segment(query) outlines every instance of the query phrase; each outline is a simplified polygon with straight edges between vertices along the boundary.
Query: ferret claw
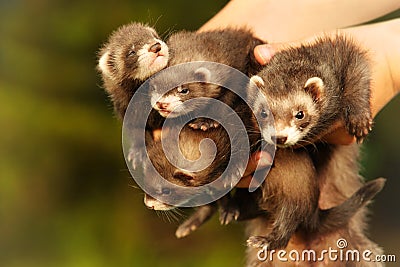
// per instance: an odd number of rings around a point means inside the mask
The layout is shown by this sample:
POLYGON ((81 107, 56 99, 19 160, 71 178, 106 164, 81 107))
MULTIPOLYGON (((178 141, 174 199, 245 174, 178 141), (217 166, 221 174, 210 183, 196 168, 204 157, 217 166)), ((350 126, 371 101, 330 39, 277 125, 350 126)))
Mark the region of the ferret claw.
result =
POLYGON ((373 122, 371 118, 371 115, 359 114, 349 114, 346 121, 346 128, 349 134, 354 135, 356 138, 358 143, 361 143, 363 140, 368 134, 372 129, 373 122))
POLYGON ((213 205, 209 204, 207 205, 201 206, 185 221, 179 226, 175 233, 176 237, 178 238, 182 238, 187 236, 196 230, 214 214, 216 210, 216 204, 213 205))
POLYGON ((127 156, 127 160, 130 162, 133 169, 136 170, 142 162, 144 157, 144 155, 142 151, 139 151, 132 148, 130 148, 127 156))
POLYGON ((209 130, 211 128, 217 128, 219 125, 219 123, 213 120, 205 118, 200 118, 196 119, 190 123, 189 122, 189 127, 190 127, 197 130, 198 129, 205 131, 209 130))
POLYGON ((247 246, 257 248, 264 248, 262 247, 268 246, 268 239, 266 237, 260 236, 252 236, 248 238, 246 242, 247 244, 247 246))
POLYGON ((248 246, 257 248, 261 248, 266 246, 271 249, 283 249, 287 247, 289 240, 289 238, 279 238, 276 236, 252 236, 248 238, 247 243, 248 246))
POLYGON ((233 204, 231 204, 220 210, 219 222, 220 220, 221 225, 227 225, 233 221, 237 221, 240 215, 240 211, 238 206, 233 204))
POLYGON ((187 224, 183 223, 185 224, 180 225, 177 230, 176 229, 175 236, 178 238, 182 238, 188 236, 189 234, 197 229, 197 225, 193 224, 191 225, 187 224))

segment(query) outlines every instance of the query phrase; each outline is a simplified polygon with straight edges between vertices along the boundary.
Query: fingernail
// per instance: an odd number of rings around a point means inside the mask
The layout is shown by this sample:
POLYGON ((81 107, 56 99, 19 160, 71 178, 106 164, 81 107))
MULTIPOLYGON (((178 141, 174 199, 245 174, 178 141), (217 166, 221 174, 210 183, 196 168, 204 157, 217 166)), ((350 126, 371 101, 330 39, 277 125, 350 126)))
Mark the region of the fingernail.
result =
POLYGON ((266 44, 264 45, 260 45, 255 48, 256 50, 256 58, 259 63, 263 65, 267 64, 271 59, 274 53, 273 49, 270 45, 266 44))

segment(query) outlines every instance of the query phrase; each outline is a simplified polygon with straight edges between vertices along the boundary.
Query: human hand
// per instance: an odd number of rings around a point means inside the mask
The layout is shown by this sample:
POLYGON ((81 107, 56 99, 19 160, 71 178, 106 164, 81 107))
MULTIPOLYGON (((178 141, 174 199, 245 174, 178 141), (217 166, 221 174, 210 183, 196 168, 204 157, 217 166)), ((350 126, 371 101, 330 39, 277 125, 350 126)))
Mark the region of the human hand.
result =
POLYGON ((272 165, 273 159, 271 155, 268 152, 264 151, 257 151, 250 156, 245 172, 243 175, 243 177, 236 186, 236 187, 243 188, 248 188, 250 184, 253 177, 252 178, 252 173, 253 173, 257 170, 266 168, 272 165))

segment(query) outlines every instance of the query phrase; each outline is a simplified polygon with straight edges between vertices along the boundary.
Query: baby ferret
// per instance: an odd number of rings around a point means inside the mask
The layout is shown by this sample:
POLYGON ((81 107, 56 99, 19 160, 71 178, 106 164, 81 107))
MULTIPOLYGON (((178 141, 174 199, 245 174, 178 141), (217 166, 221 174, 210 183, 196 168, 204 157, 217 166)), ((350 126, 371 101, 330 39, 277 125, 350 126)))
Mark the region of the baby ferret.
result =
MULTIPOLYGON (((334 38, 323 37, 317 40, 314 44, 304 45, 300 47, 287 49, 276 54, 268 64, 255 76, 250 79, 261 89, 261 93, 253 93, 252 97, 259 115, 264 118, 272 115, 275 122, 275 136, 277 145, 285 147, 297 144, 306 145, 314 142, 325 133, 337 121, 343 121, 348 132, 360 141, 368 134, 372 126, 372 118, 370 106, 370 71, 366 53, 348 38, 339 35, 334 38), (257 97, 266 98, 272 114, 262 105, 258 104, 266 101, 257 101, 257 97)), ((266 132, 264 136, 267 142, 271 140, 266 132)))
MULTIPOLYGON (((246 74, 250 73, 254 74, 261 67, 254 58, 253 51, 255 46, 264 42, 254 37, 253 33, 249 29, 243 28, 226 28, 228 29, 197 33, 195 32, 182 31, 171 35, 167 42, 170 53, 169 66, 198 61, 209 61, 224 64, 240 71, 246 74)), ((229 89, 230 85, 235 86, 235 82, 241 83, 234 73, 227 71, 214 68, 210 69, 206 63, 200 72, 206 79, 201 82, 186 83, 165 94, 160 93, 156 88, 151 93, 155 99, 153 100, 154 108, 159 111, 162 116, 176 117, 204 109, 214 108, 205 101, 201 104, 195 105, 184 103, 188 100, 201 97, 217 99, 232 107, 237 97, 229 89), (211 76, 218 76, 218 81, 226 86, 226 88, 211 83, 203 83, 208 81, 211 76)), ((196 129, 206 130, 213 127, 217 127, 218 123, 209 119, 199 118, 191 122, 190 126, 196 129)))
MULTIPOLYGON (((335 41, 328 39, 321 39, 314 45, 309 47, 303 46, 297 49, 292 49, 276 54, 269 64, 259 72, 259 76, 254 76, 250 79, 260 88, 261 92, 250 82, 248 95, 255 114, 261 123, 260 129, 263 140, 278 146, 275 157, 275 168, 272 168, 262 189, 263 195, 260 206, 271 213, 274 219, 273 230, 267 237, 252 237, 248 238, 248 244, 254 246, 267 246, 272 249, 285 247, 290 237, 298 228, 302 228, 309 232, 329 232, 337 226, 347 222, 357 210, 347 210, 342 206, 338 206, 330 219, 325 220, 318 209, 319 189, 319 180, 309 153, 305 150, 286 148, 302 142, 307 144, 313 142, 317 136, 321 136, 337 120, 343 118, 350 133, 361 139, 367 134, 371 126, 371 112, 369 108, 369 78, 368 65, 363 53, 350 42, 342 37, 338 37, 335 41), (362 111, 361 115, 358 111, 350 113, 356 104, 362 111), (352 99, 358 97, 363 100, 352 99), (339 108, 346 107, 344 111, 339 108)), ((379 192, 382 184, 375 193, 379 192)))
POLYGON ((353 216, 384 187, 385 178, 377 179, 365 184, 355 193, 349 198, 341 204, 329 209, 320 209, 318 205, 319 199, 319 181, 311 158, 307 151, 300 149, 293 150, 287 149, 278 149, 275 154, 274 164, 267 176, 261 189, 262 195, 258 204, 261 210, 264 210, 268 217, 272 222, 272 228, 270 233, 265 236, 252 236, 247 239, 247 245, 254 247, 262 247, 266 246, 270 249, 282 249, 286 247, 292 235, 298 231, 310 234, 324 235, 335 231, 347 225, 353 216))
MULTIPOLYGON (((152 140, 146 145, 150 162, 145 161, 144 168, 144 183, 149 185, 148 189, 152 196, 146 194, 144 202, 147 207, 156 210, 169 210, 176 207, 164 203, 158 199, 165 197, 174 199, 179 204, 183 204, 197 197, 193 192, 187 193, 184 188, 179 190, 158 182, 154 182, 155 172, 156 171, 166 180, 174 184, 182 186, 187 188, 201 186, 209 183, 220 177, 226 169, 231 158, 231 144, 228 134, 223 127, 214 128, 204 132, 195 130, 186 125, 181 132, 174 128, 164 129, 163 138, 170 140, 179 135, 179 149, 183 156, 180 156, 173 143, 167 142, 163 145, 158 141, 152 140), (215 145, 215 155, 212 143, 201 143, 206 139, 212 140, 215 145), (169 151, 172 155, 168 159, 165 154, 165 151, 169 151), (213 162, 207 162, 211 157, 214 156, 213 162), (150 168, 150 164, 154 166, 155 170, 150 168), (200 169, 196 172, 194 169, 200 169)), ((258 215, 257 211, 259 211, 256 201, 252 199, 255 194, 251 195, 245 190, 241 191, 237 192, 232 199, 229 193, 217 201, 209 204, 198 207, 196 211, 177 229, 176 236, 180 238, 186 236, 196 229, 213 215, 219 205, 220 211, 220 220, 222 224, 227 224, 232 220, 253 218, 258 215)), ((231 177, 239 177, 238 169, 244 169, 248 156, 230 168, 229 173, 225 173, 218 186, 208 192, 210 198, 219 190, 223 190, 226 183, 230 183, 231 177)))
POLYGON ((149 77, 167 66, 169 54, 167 45, 162 41, 154 29, 141 23, 131 23, 122 26, 112 33, 108 40, 101 49, 99 53, 98 68, 103 80, 105 90, 110 96, 114 105, 114 109, 119 117, 123 118, 127 107, 133 95, 139 86, 149 77))

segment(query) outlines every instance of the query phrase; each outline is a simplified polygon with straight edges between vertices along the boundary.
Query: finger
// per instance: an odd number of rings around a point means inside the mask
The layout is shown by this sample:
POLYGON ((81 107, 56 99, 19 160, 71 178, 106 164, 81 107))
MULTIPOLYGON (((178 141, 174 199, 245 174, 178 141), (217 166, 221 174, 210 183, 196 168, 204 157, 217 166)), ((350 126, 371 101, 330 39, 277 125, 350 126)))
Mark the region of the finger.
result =
POLYGON ((340 122, 335 124, 332 130, 322 138, 322 140, 331 144, 344 145, 348 145, 353 143, 357 140, 356 139, 355 137, 349 134, 343 125, 344 124, 340 122))
POLYGON ((244 177, 249 175, 255 171, 257 169, 261 169, 272 165, 272 161, 273 161, 272 157, 268 152, 264 151, 259 151, 252 154, 249 159, 248 164, 245 171, 243 175, 244 177))
POLYGON ((280 52, 279 51, 287 49, 291 47, 298 47, 302 45, 308 43, 310 44, 316 41, 315 37, 314 37, 303 40, 301 41, 303 42, 297 41, 285 43, 272 43, 259 45, 254 48, 254 55, 256 60, 262 65, 264 65, 268 63, 276 53, 280 52))
POLYGON ((268 63, 276 52, 274 51, 276 51, 273 47, 277 45, 267 44, 262 44, 264 45, 259 45, 254 48, 254 55, 256 60, 262 65, 264 65, 268 63))
POLYGON ((251 182, 252 178, 252 177, 253 176, 250 175, 246 176, 242 178, 241 179, 236 185, 236 187, 241 188, 248 188, 251 182))

